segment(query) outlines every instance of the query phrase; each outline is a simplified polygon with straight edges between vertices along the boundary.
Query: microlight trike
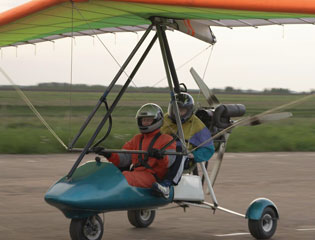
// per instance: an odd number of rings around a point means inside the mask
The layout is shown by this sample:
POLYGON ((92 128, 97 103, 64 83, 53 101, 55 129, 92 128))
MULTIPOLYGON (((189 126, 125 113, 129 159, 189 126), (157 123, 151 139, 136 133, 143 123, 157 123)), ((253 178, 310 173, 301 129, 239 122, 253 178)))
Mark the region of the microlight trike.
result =
MULTIPOLYGON (((240 214, 221 207, 214 194, 213 187, 221 165, 226 144, 231 129, 238 124, 258 124, 269 119, 286 117, 290 114, 271 115, 263 115, 233 124, 229 118, 241 116, 245 109, 238 105, 230 106, 217 104, 216 99, 204 87, 200 87, 210 103, 210 109, 200 109, 199 115, 210 129, 218 146, 218 157, 214 161, 214 166, 209 178, 204 164, 199 165, 212 200, 212 204, 204 201, 204 194, 199 176, 189 175, 184 175, 180 184, 172 189, 169 199, 158 198, 152 195, 149 189, 142 189, 128 186, 119 169, 108 163, 99 161, 89 162, 79 167, 81 161, 90 150, 105 122, 111 121, 111 114, 157 39, 159 40, 170 92, 171 101, 176 110, 175 92, 180 94, 181 90, 165 32, 166 29, 175 29, 213 44, 216 40, 208 26, 218 26, 231 28, 244 26, 255 27, 264 25, 299 24, 314 24, 315 3, 305 0, 298 1, 236 0, 231 1, 211 0, 207 1, 199 0, 117 0, 113 1, 101 0, 35 0, 0 15, 0 46, 16 46, 22 44, 34 44, 45 41, 53 41, 62 37, 91 36, 109 32, 130 31, 146 31, 111 83, 86 121, 70 146, 69 150, 74 150, 74 145, 100 106, 104 103, 108 110, 99 126, 85 147, 68 175, 63 178, 50 188, 45 197, 46 201, 61 210, 67 217, 72 218, 70 230, 72 239, 101 239, 103 229, 101 220, 97 213, 120 210, 127 210, 130 222, 137 227, 146 227, 152 223, 156 208, 174 202, 183 207, 190 206, 204 207, 210 210, 221 210, 249 219, 249 230, 255 238, 269 238, 275 233, 278 216, 277 207, 269 199, 257 199, 251 203, 246 214, 240 214), (106 98, 125 69, 153 28, 156 33, 142 55, 139 61, 112 105, 108 109, 106 98)), ((179 138, 184 139, 183 132, 179 131, 179 138)), ((196 81, 198 77, 192 69, 192 73, 196 81)), ((177 112, 177 126, 181 125, 177 112)), ((187 150, 177 154, 186 155, 187 150)))
MULTIPOLYGON (((95 161, 86 163, 78 167, 83 157, 107 138, 112 124, 111 115, 123 94, 156 40, 159 39, 162 54, 171 94, 171 102, 175 111, 176 122, 179 127, 178 137, 185 143, 178 107, 174 95, 187 90, 184 84, 179 84, 165 32, 169 22, 166 18, 151 18, 152 23, 147 30, 125 63, 119 71, 94 109, 83 125, 71 144, 69 149, 76 151, 73 147, 101 105, 105 103, 107 111, 104 117, 84 149, 80 150, 81 154, 68 174, 49 189, 45 196, 45 200, 62 211, 66 217, 71 218, 70 233, 72 239, 101 239, 103 232, 103 221, 97 214, 112 211, 127 211, 130 223, 136 227, 147 227, 154 221, 156 209, 173 202, 184 208, 190 206, 206 208, 212 211, 220 210, 248 219, 249 230, 255 238, 269 238, 275 233, 279 216, 277 208, 273 202, 264 198, 255 199, 249 206, 246 214, 241 214, 220 206, 216 198, 213 187, 221 166, 227 141, 233 127, 240 124, 258 124, 268 120, 290 117, 289 113, 270 114, 238 121, 234 124, 232 117, 242 117, 245 113, 245 107, 241 104, 220 104, 217 98, 212 93, 193 68, 191 70, 192 75, 209 103, 209 107, 197 109, 196 115, 203 121, 213 134, 212 138, 206 141, 214 140, 217 145, 218 155, 209 178, 205 163, 200 163, 199 167, 203 175, 203 180, 199 177, 196 168, 192 168, 182 178, 178 186, 172 187, 170 196, 166 199, 154 196, 151 189, 141 188, 129 186, 120 169, 107 162, 102 162, 98 156, 95 161), (120 92, 109 108, 105 98, 112 89, 126 66, 154 26, 156 33, 146 49, 120 92), (94 141, 107 120, 111 123, 105 136, 95 144, 94 141), (202 181, 204 182, 211 197, 212 203, 205 201, 202 181)), ((134 151, 107 149, 108 152, 121 152, 131 154, 148 154, 144 151, 134 151)), ((170 153, 166 151, 165 154, 187 155, 189 151, 185 148, 183 152, 170 153)), ((210 42, 215 43, 215 38, 210 30, 210 42)))

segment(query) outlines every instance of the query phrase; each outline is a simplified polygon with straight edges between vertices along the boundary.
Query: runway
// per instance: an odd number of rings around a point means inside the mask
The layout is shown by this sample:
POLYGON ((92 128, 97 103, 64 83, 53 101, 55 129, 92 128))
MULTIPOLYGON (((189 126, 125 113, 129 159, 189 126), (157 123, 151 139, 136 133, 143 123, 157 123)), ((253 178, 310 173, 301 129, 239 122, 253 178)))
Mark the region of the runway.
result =
MULTIPOLYGON (((287 240, 294 239, 315 240, 315 152, 297 153, 280 152, 282 153, 226 153, 223 161, 222 168, 214 188, 220 206, 245 214, 247 208, 250 202, 259 197, 265 197, 271 199, 278 207, 280 218, 277 231, 272 239, 287 240)), ((65 218, 61 212, 45 203, 44 195, 48 188, 61 177, 67 174, 77 157, 75 154, 60 154, 56 155, 0 155, 0 239, 10 240, 47 239, 70 239, 69 232, 69 226, 70 220, 65 218)), ((188 240, 205 239, 210 240, 253 239, 248 230, 246 219, 218 211, 214 214, 210 210, 189 207, 185 212, 180 208, 165 210, 158 210, 155 220, 148 229, 136 229, 129 224, 126 212, 113 212, 105 214, 105 227, 103 239, 134 239, 149 240, 174 239, 188 240)), ((93 160, 94 155, 88 155, 85 160, 93 160)), ((208 195, 206 201, 211 202, 208 195)))

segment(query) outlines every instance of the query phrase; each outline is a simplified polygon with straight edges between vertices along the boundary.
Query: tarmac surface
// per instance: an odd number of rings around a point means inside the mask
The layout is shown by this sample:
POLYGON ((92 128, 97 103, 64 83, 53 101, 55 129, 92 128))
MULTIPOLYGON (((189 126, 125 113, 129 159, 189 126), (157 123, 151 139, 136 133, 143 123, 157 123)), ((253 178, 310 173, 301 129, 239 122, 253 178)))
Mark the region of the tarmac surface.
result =
MULTIPOLYGON (((259 197, 265 197, 270 199, 277 205, 280 216, 277 231, 272 239, 285 240, 296 239, 315 240, 315 153, 280 153, 226 153, 221 170, 214 188, 220 206, 245 214, 247 208, 251 201, 259 197)), ((6 240, 51 239, 70 239, 69 232, 69 226, 70 220, 65 218, 59 210, 45 203, 44 195, 48 188, 61 177, 67 174, 77 157, 75 154, 62 154, 58 155, 0 155, 0 239, 6 240)), ((137 229, 130 225, 127 218, 126 212, 113 212, 105 214, 105 227, 103 239, 143 239, 175 239, 188 240, 205 239, 209 240, 248 239, 255 239, 249 234, 246 219, 223 212, 218 211, 214 214, 209 210, 190 206, 185 213, 182 208, 176 208, 165 210, 158 210, 156 217, 152 225, 145 229, 137 229)), ((86 160, 92 160, 94 155, 88 155, 86 160)), ((206 201, 211 202, 208 195, 206 201)))

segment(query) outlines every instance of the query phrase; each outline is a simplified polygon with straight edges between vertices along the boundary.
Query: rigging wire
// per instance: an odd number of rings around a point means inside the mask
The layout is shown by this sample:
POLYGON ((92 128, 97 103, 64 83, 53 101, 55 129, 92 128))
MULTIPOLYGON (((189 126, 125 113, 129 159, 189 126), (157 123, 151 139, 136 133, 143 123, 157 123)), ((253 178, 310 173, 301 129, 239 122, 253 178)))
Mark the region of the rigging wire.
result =
MULTIPOLYGON (((73 6, 79 14, 83 20, 88 25, 90 29, 94 34, 93 38, 94 40, 94 36, 98 39, 101 44, 105 49, 108 53, 113 59, 120 68, 122 68, 122 66, 114 56, 102 40, 91 26, 89 23, 89 21, 87 21, 81 12, 76 6, 74 2, 73 1, 73 6)), ((93 147, 95 147, 97 146, 108 137, 112 128, 112 117, 110 116, 109 120, 109 124, 107 132, 106 132, 104 137, 103 137, 95 143, 93 147)), ((135 83, 133 82, 135 81, 131 81, 133 85, 134 85, 136 89, 139 89, 135 83)), ((129 78, 129 75, 124 71, 122 72, 129 78)), ((108 106, 106 101, 105 103, 105 106, 108 111, 108 106)), ((116 41, 116 34, 114 34, 115 38, 115 43, 116 41)))
MULTIPOLYGON (((91 26, 89 22, 83 15, 81 12, 76 6, 74 2, 72 2, 73 6, 77 11, 80 15, 81 17, 89 27, 92 31, 96 37, 108 53, 113 59, 119 67, 120 68, 122 68, 122 66, 111 52, 102 40, 91 26)), ((123 71, 125 75, 129 78, 129 74, 125 71, 123 71)), ((135 85, 134 81, 131 81, 133 85, 137 88, 136 83, 135 85)), ((116 35, 115 36, 116 38, 116 35)))
MULTIPOLYGON (((192 57, 186 61, 177 68, 175 70, 176 72, 192 61, 196 58, 202 54, 210 48, 211 48, 211 50, 208 61, 207 62, 207 66, 206 64, 205 70, 205 72, 209 63, 209 59, 211 58, 213 47, 212 45, 208 45, 207 47, 203 49, 192 57)), ((177 131, 173 129, 168 125, 166 125, 168 129, 169 129, 171 133, 177 137, 178 137, 178 135, 177 131)), ((153 88, 154 87, 167 78, 165 77, 164 77, 158 81, 154 85, 153 83, 153 88)), ((189 147, 189 142, 188 142, 186 147, 186 148, 189 147)), ((190 130, 192 131, 193 126, 191 126, 190 130)), ((199 99, 200 92, 200 88, 198 98, 199 99)), ((186 145, 186 143, 181 143, 184 145, 186 145)))
POLYGON ((67 150, 68 150, 68 148, 65 144, 59 137, 46 121, 44 119, 31 102, 23 92, 14 82, 4 70, 0 67, 0 71, 11 84, 13 87, 15 89, 22 99, 29 107, 38 118, 43 124, 51 133, 63 147, 67 150))
POLYGON ((205 69, 203 75, 202 80, 204 80, 206 73, 207 70, 209 65, 210 59, 211 59, 214 48, 214 45, 211 45, 212 47, 208 58, 207 63, 205 67, 205 69))
MULTIPOLYGON (((214 48, 214 46, 213 44, 207 61, 203 75, 202 80, 204 81, 207 70, 209 65, 210 59, 211 59, 214 48)), ((208 160, 205 164, 205 167, 207 170, 209 162, 208 160)), ((204 182, 205 176, 203 174, 202 179, 202 185, 204 182)), ((201 91, 201 89, 199 89, 198 98, 199 99, 201 91)), ((215 151, 216 153, 216 150, 215 151)))
MULTIPOLYGON (((72 123, 72 93, 73 75, 73 58, 74 38, 73 29, 74 31, 74 11, 73 7, 72 8, 72 14, 71 31, 72 29, 71 36, 71 48, 70 57, 71 61, 70 66, 70 77, 69 94, 69 106, 70 104, 69 111, 69 135, 68 137, 69 145, 71 144, 72 126, 71 121, 72 123)), ((74 4, 72 1, 72 6, 74 4)))
MULTIPOLYGON (((214 46, 215 45, 211 45, 211 44, 207 47, 211 47, 210 50, 209 56, 205 67, 202 80, 204 80, 205 75, 210 61, 212 54, 214 46)), ((198 104, 199 106, 200 99, 201 89, 199 88, 196 104, 196 105, 198 104)), ((194 126, 195 121, 192 121, 192 123, 190 128, 190 132, 189 136, 190 135, 193 129, 193 124, 194 126)), ((190 143, 188 140, 187 146, 188 144, 187 148, 189 148, 190 143)))
MULTIPOLYGON (((177 68, 175 70, 177 71, 184 67, 187 64, 196 58, 203 53, 209 48, 212 46, 211 45, 207 46, 207 47, 203 49, 195 55, 186 61, 177 68)), ((152 87, 154 87, 163 81, 166 80, 166 76, 156 82, 152 87)))
MULTIPOLYGON (((113 59, 120 68, 121 68, 121 65, 108 48, 102 40, 91 27, 89 23, 85 18, 81 12, 80 9, 79 10, 73 2, 72 5, 73 6, 72 10, 75 8, 81 17, 86 23, 92 31, 96 37, 105 49, 113 59)), ((178 70, 190 62, 208 49, 208 48, 212 46, 210 45, 208 46, 200 52, 184 63, 178 68, 177 67, 176 71, 178 70)), ((153 87, 165 79, 165 76, 164 78, 160 80, 155 84, 154 83, 153 87)), ((97 145, 102 141, 105 139, 103 138, 97 142, 96 145, 97 145)), ((134 82, 133 80, 132 83, 137 89, 139 89, 134 82)), ((129 75, 125 72, 127 71, 123 71, 126 76, 129 77, 129 75)), ((73 15, 72 16, 72 25, 73 23, 73 15)), ((73 28, 72 29, 72 38, 73 36, 73 28)), ((209 59, 208 58, 208 62, 207 65, 209 63, 209 59)), ((108 134, 109 133, 106 133, 106 137, 108 134)), ((211 50, 210 57, 212 52, 211 50)), ((72 71, 71 74, 72 76, 72 71)), ((73 10, 72 13, 73 14, 73 10)), ((71 26, 73 27, 73 25, 71 26)), ((72 65, 71 66, 72 68, 72 65)), ((205 70, 206 72, 206 69, 205 70)), ((199 93, 200 95, 200 92, 199 93)))

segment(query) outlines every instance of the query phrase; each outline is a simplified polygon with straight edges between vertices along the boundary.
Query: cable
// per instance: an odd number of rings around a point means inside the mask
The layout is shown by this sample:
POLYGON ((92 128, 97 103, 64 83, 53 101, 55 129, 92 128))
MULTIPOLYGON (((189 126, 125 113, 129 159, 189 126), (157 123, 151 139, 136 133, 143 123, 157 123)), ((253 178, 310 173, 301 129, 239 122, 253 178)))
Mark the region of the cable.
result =
POLYGON ((70 77, 69 94, 69 106, 70 104, 69 111, 69 138, 68 136, 69 145, 71 144, 72 126, 71 121, 72 123, 72 94, 73 76, 73 53, 74 37, 73 33, 74 25, 74 21, 73 16, 74 18, 74 13, 73 4, 74 4, 72 1, 72 14, 71 31, 71 50, 70 57, 71 61, 70 68, 70 77))
MULTIPOLYGON (((93 28, 92 29, 89 23, 84 17, 80 10, 76 7, 74 3, 72 3, 74 7, 89 27, 100 42, 109 54, 120 68, 122 67, 121 65, 111 52, 107 47, 105 44, 98 35, 99 34, 96 34, 93 28)), ((125 72, 127 71, 123 71, 125 75, 129 78, 129 75, 125 72)), ((131 81, 136 88, 137 88, 136 84, 132 81, 131 81)))
MULTIPOLYGON (((213 45, 209 45, 208 47, 211 47, 210 52, 205 68, 203 75, 202 81, 203 79, 204 81, 205 74, 207 70, 212 54, 213 50, 213 45)), ((200 100, 199 102, 200 98, 201 90, 199 87, 199 90, 197 98, 196 104, 199 104, 200 100)), ((190 136, 193 129, 193 127, 195 123, 195 121, 192 121, 192 122, 190 129, 190 134, 189 132, 190 136)), ((189 140, 187 144, 188 146, 189 149, 190 144, 189 140)))
MULTIPOLYGON (((189 59, 177 68, 176 67, 176 71, 180 70, 183 67, 190 62, 203 53, 209 48, 212 47, 210 46, 212 45, 208 46, 204 49, 199 52, 191 58, 189 59)), ((152 87, 154 87, 167 78, 165 77, 167 76, 164 77, 156 82, 152 87)))
POLYGON ((43 124, 51 133, 63 147, 67 150, 68 150, 68 148, 65 144, 54 131, 44 119, 41 115, 36 109, 27 97, 23 92, 14 82, 6 73, 0 66, 0 71, 11 84, 20 96, 22 99, 29 107, 33 112, 39 119, 43 124))

